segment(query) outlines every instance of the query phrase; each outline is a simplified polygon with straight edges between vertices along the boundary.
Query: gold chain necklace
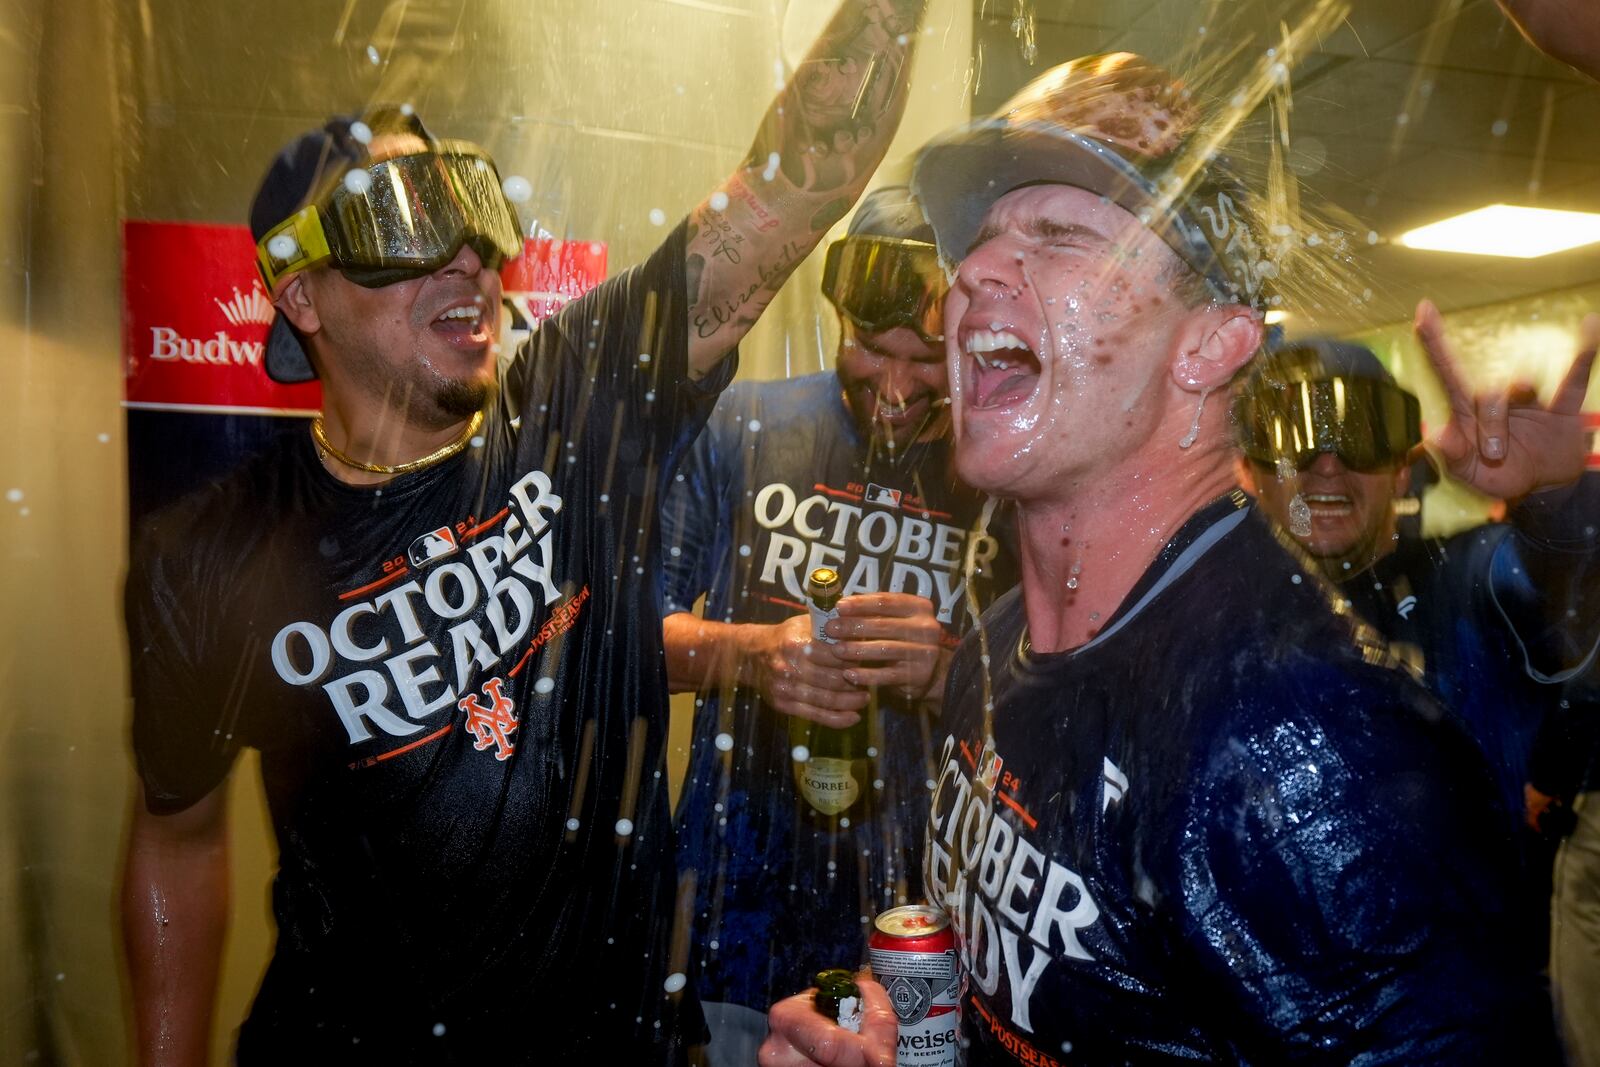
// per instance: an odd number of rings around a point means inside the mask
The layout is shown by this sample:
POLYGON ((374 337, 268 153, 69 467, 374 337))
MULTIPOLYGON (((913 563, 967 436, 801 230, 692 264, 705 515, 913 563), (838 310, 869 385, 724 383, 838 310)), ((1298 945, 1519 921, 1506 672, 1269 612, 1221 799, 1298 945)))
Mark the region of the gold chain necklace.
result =
POLYGON ((393 465, 375 464, 357 460, 348 456, 334 447, 326 436, 323 417, 319 414, 312 423, 312 435, 320 453, 325 456, 330 456, 342 465, 365 472, 392 475, 406 474, 429 466, 455 455, 463 450, 482 425, 483 414, 481 410, 474 414, 458 437, 425 456, 404 463, 393 465))

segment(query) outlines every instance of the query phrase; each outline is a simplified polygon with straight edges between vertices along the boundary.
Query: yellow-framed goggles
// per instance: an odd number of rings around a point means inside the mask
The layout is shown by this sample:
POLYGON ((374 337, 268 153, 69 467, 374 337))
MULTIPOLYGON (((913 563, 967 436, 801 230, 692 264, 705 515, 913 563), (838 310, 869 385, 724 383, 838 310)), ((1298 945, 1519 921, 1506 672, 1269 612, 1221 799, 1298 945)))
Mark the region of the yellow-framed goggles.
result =
POLYGON ((494 164, 480 148, 465 142, 445 141, 424 152, 395 157, 348 169, 298 212, 269 230, 257 244, 258 264, 270 290, 287 274, 329 262, 356 283, 373 288, 428 274, 448 264, 469 243, 491 270, 522 253, 522 240, 515 210, 506 196, 494 164))
POLYGON ((885 236, 851 235, 834 242, 827 251, 821 290, 838 311, 857 327, 872 332, 883 332, 902 325, 915 331, 925 342, 938 343, 943 338, 942 303, 949 281, 933 244, 885 236))

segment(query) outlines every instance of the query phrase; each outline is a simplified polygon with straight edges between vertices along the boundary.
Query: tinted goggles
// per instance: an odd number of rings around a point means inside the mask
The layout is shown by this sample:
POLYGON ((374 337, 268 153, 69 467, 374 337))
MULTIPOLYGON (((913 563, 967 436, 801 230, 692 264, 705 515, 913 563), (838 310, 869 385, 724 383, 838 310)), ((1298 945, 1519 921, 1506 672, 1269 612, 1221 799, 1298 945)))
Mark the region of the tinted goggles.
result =
POLYGON ((822 291, 836 309, 857 327, 868 332, 883 332, 896 327, 908 327, 929 343, 943 341, 942 302, 949 283, 934 246, 923 242, 876 236, 850 236, 833 243, 826 253, 822 291))
POLYGON ((1335 378, 1267 383, 1257 381, 1236 399, 1233 408, 1241 448, 1251 460, 1274 467, 1280 458, 1286 459, 1298 470, 1307 470, 1321 453, 1335 453, 1347 468, 1361 473, 1402 464, 1421 439, 1420 405, 1415 396, 1391 383, 1369 378, 1335 378))
POLYGON ((351 281, 374 288, 431 273, 450 263, 464 245, 471 245, 490 270, 521 253, 522 243, 516 213, 505 196, 495 166, 481 150, 463 142, 439 142, 432 151, 396 157, 349 170, 300 211, 269 231, 257 244, 258 262, 270 290, 284 275, 326 262, 340 269, 351 281))

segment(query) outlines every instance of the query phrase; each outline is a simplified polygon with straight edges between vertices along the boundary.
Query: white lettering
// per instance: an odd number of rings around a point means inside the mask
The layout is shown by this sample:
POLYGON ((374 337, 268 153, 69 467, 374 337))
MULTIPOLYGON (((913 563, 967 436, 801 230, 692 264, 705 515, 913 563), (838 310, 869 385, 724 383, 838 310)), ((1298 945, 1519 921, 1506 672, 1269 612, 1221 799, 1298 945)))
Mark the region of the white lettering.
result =
POLYGON ((828 502, 827 498, 819 494, 807 498, 799 503, 793 514, 793 525, 797 532, 808 539, 819 539, 825 534, 823 528, 814 524, 809 517, 811 513, 816 507, 821 506, 826 514, 828 502))
POLYGON ((466 683, 474 667, 490 668, 501 659, 499 655, 483 641, 480 626, 471 619, 450 628, 453 658, 456 670, 456 692, 467 691, 466 683))
POLYGON ((754 514, 758 523, 765 529, 774 530, 787 524, 796 507, 795 493, 784 483, 772 483, 762 489, 756 496, 754 507, 754 514), (779 507, 775 514, 771 509, 771 503, 776 498, 779 507))
POLYGON ((1087 891, 1087 887, 1079 875, 1051 860, 1044 890, 1028 935, 1043 948, 1050 948, 1050 928, 1054 924, 1065 953, 1077 959, 1090 960, 1094 958, 1082 947, 1077 932, 1098 920, 1099 910, 1087 891), (1071 908, 1062 907, 1068 888, 1073 892, 1074 902, 1071 908))
POLYGON ((397 736, 404 736, 423 729, 419 724, 409 723, 392 714, 383 704, 390 689, 382 673, 365 668, 323 686, 346 729, 352 744, 370 739, 373 735, 363 720, 368 718, 386 733, 397 736), (364 699, 358 704, 351 697, 351 687, 360 685, 365 691, 364 699))
POLYGON ((930 555, 931 547, 930 538, 933 532, 933 524, 923 520, 907 517, 901 523, 896 555, 911 560, 924 560, 930 555))
POLYGON ((537 545, 540 562, 536 565, 528 555, 518 556, 512 564, 512 570, 544 590, 544 602, 546 607, 560 598, 561 594, 551 579, 550 573, 553 568, 553 531, 547 531, 539 540, 537 545))
POLYGON ((377 609, 370 603, 363 602, 350 606, 338 614, 331 625, 330 632, 333 648, 341 656, 347 659, 360 662, 375 659, 388 652, 391 642, 385 637, 369 647, 356 644, 350 633, 350 625, 357 614, 377 614, 377 609))
POLYGON ((777 580, 781 570, 783 587, 797 600, 804 600, 804 592, 797 576, 797 570, 805 557, 807 545, 803 540, 784 534, 773 532, 770 537, 768 549, 761 576, 762 582, 770 584, 777 580))
POLYGON ((375 598, 374 604, 390 608, 400 624, 404 643, 409 645, 421 640, 424 636, 416 615, 409 600, 411 596, 422 595, 422 587, 417 581, 410 581, 375 598))
POLYGON ((427 576, 426 601, 430 609, 437 615, 446 619, 456 619, 468 614, 478 605, 480 589, 470 568, 463 563, 453 562, 435 567, 427 576), (453 604, 447 599, 444 588, 445 578, 453 578, 458 586, 460 594, 459 603, 453 604))
POLYGON ((422 719, 443 707, 456 703, 456 693, 448 688, 430 702, 423 695, 422 686, 428 684, 442 684, 443 680, 436 665, 430 664, 420 672, 415 671, 414 661, 428 657, 437 658, 438 649, 429 641, 388 659, 385 663, 397 685, 408 716, 413 719, 422 719))
POLYGON ((1025 1031, 1032 1033, 1030 1008, 1032 994, 1049 960, 1049 953, 1043 948, 1030 946, 1030 958, 1026 971, 1022 968, 1018 951, 1020 944, 1024 944, 1017 933, 1002 926, 999 930, 1010 991, 1012 1021, 1025 1031))
POLYGON ((309 622, 296 622, 284 627, 274 638, 272 649, 272 661, 280 677, 292 685, 306 685, 315 683, 327 674, 332 662, 328 639, 320 628, 309 622), (303 670, 296 667, 290 656, 289 639, 297 634, 304 640, 310 652, 311 660, 309 667, 303 670))

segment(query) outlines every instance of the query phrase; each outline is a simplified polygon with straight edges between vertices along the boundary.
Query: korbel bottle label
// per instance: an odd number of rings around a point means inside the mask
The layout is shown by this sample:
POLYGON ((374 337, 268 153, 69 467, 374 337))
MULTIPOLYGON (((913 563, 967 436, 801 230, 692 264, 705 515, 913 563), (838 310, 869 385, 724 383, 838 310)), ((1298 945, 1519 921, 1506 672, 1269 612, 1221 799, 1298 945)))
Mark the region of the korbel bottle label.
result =
POLYGON ((813 756, 800 770, 800 783, 803 794, 810 805, 824 815, 838 815, 849 809, 860 795, 861 786, 852 773, 852 760, 813 756))

